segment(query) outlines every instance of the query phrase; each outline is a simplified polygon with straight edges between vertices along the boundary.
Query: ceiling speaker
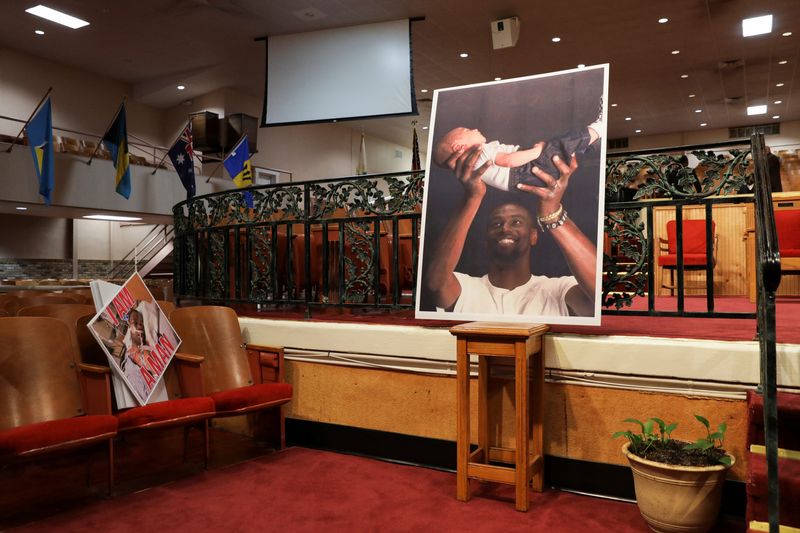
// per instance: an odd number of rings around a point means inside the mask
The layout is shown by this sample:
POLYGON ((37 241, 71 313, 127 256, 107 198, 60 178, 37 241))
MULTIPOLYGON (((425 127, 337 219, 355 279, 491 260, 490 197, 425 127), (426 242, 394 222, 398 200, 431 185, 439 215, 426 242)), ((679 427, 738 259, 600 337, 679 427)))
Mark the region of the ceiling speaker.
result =
POLYGON ((519 36, 519 17, 511 17, 491 22, 491 29, 493 49, 498 49, 516 46, 519 36))

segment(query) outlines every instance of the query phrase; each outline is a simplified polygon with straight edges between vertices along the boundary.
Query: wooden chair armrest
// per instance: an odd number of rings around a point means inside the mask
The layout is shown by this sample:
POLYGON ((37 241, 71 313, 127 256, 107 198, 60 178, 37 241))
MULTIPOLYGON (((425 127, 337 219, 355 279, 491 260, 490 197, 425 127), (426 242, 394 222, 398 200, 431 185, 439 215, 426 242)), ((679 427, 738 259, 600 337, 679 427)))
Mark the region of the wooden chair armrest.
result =
POLYGON ((196 397, 205 396, 205 389, 202 371, 202 364, 205 358, 197 355, 178 352, 174 355, 175 365, 175 369, 183 397, 196 397))
POLYGON ((108 415, 112 414, 112 403, 110 387, 110 368, 106 366, 82 363, 78 364, 81 389, 83 397, 84 407, 87 415, 108 415))
POLYGON ((255 383, 276 382, 284 383, 284 351, 283 347, 266 346, 250 344, 246 344, 246 350, 252 374, 255 383))

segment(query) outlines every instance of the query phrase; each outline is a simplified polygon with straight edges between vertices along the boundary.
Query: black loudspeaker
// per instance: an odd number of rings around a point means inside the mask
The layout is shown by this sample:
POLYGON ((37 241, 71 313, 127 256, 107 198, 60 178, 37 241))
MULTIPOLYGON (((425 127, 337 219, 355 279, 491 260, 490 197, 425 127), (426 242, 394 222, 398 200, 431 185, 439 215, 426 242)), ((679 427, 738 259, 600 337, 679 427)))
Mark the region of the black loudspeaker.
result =
POLYGON ((256 117, 251 116, 241 113, 227 115, 225 121, 224 149, 226 153, 230 151, 243 134, 246 134, 248 139, 248 146, 250 154, 255 153, 257 148, 258 128, 258 121, 256 117))
POLYGON ((212 154, 221 153, 223 146, 220 129, 220 122, 218 114, 206 111, 190 115, 192 126, 193 145, 194 149, 200 152, 212 154))

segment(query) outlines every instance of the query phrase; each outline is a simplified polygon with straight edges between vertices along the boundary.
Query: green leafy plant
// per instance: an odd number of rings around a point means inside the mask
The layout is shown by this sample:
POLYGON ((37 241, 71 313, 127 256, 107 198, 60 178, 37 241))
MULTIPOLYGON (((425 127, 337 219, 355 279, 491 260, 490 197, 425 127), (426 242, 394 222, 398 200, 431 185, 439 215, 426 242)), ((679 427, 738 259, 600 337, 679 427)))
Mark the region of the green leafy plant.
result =
POLYGON ((721 463, 727 466, 731 466, 731 459, 722 446, 727 428, 727 424, 723 422, 718 425, 716 431, 712 432, 710 422, 701 415, 694 415, 696 419, 705 427, 706 435, 691 443, 673 439, 671 433, 678 427, 677 423, 668 424, 660 418, 652 417, 644 422, 630 417, 623 422, 633 423, 639 426, 640 432, 636 433, 630 430, 616 431, 611 438, 625 437, 630 443, 628 450, 635 455, 647 459, 670 464, 693 466, 703 466, 721 463))

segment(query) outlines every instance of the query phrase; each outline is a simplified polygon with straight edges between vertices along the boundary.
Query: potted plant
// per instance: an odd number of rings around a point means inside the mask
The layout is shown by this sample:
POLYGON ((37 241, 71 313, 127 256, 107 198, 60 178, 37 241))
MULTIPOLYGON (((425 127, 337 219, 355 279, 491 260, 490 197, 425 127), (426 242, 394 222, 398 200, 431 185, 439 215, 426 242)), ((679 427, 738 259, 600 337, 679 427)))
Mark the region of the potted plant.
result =
POLYGON ((627 430, 614 433, 612 438, 625 437, 627 441, 622 449, 632 468, 637 503, 644 519, 652 530, 660 532, 706 532, 715 524, 720 507, 723 483, 727 472, 736 460, 722 448, 727 427, 723 421, 713 433, 707 419, 699 415, 694 416, 705 428, 707 434, 693 443, 673 439, 670 434, 677 428, 677 423, 666 424, 663 420, 654 417, 644 422, 630 418, 624 421, 638 425, 641 431, 637 433, 627 430))

